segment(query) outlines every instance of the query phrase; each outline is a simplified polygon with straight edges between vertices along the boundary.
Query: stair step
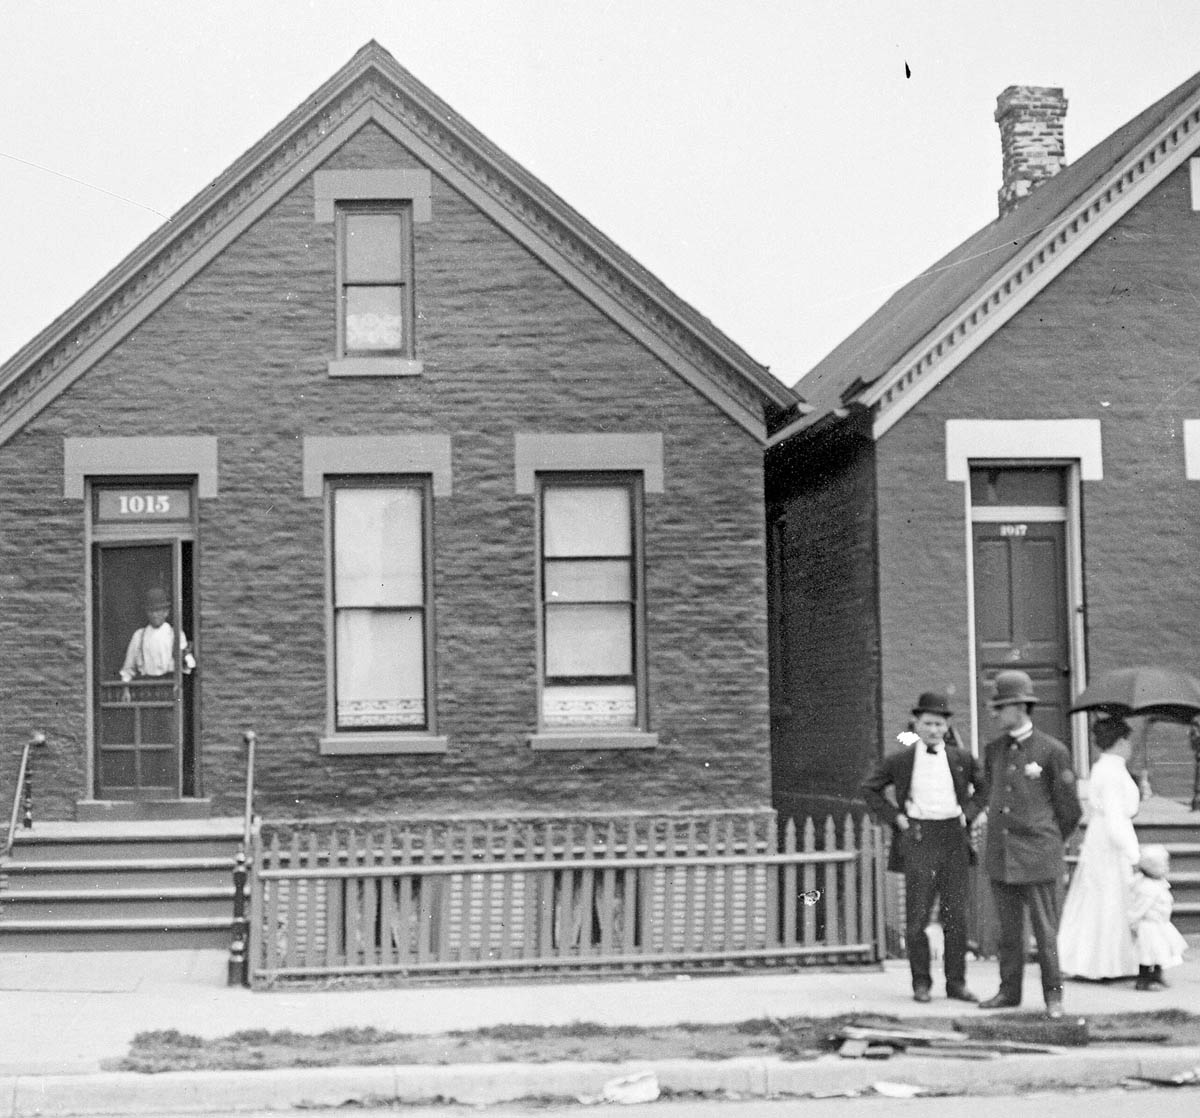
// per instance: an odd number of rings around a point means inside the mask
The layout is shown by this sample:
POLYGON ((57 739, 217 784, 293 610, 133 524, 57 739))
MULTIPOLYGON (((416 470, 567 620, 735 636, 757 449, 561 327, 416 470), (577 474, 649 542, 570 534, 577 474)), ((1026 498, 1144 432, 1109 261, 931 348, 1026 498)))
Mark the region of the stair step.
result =
POLYGON ((57 931, 72 932, 105 932, 126 930, 143 931, 173 931, 182 932, 199 930, 232 929, 232 914, 228 917, 121 917, 64 919, 51 922, 21 920, 5 921, 0 927, 3 933, 32 931, 41 932, 57 931))
POLYGON ((215 820, 103 822, 89 823, 43 823, 15 834, 13 856, 22 861, 41 861, 142 859, 217 857, 233 857, 243 837, 241 821, 224 818, 215 820))
POLYGON ((231 863, 189 869, 144 867, 134 865, 117 867, 100 874, 75 867, 60 867, 51 872, 43 872, 42 868, 24 866, 16 872, 0 870, 0 902, 6 890, 11 893, 43 889, 70 890, 78 892, 89 892, 99 889, 135 889, 152 890, 188 886, 199 888, 217 888, 231 885, 233 879, 231 863))
POLYGON ((12 857, 28 862, 113 860, 136 861, 170 858, 233 858, 238 847, 235 842, 200 838, 191 840, 175 839, 163 841, 132 840, 120 843, 108 840, 80 843, 46 840, 36 843, 14 843, 12 857))
POLYGON ((103 951, 197 949, 207 948, 224 949, 229 947, 233 926, 231 917, 189 917, 67 919, 50 921, 20 920, 0 922, 0 952, 31 951, 103 951))
POLYGON ((93 889, 35 889, 5 893, 0 901, 0 905, 41 903, 63 901, 115 902, 124 901, 159 901, 201 899, 233 899, 235 889, 230 885, 226 887, 176 887, 143 889, 98 887, 93 889))
POLYGON ((91 896, 77 893, 7 894, 0 909, 3 914, 0 929, 12 921, 21 922, 56 923, 64 920, 93 919, 212 919, 229 921, 232 917, 234 896, 231 889, 227 895, 200 892, 196 895, 181 894, 161 897, 153 893, 134 892, 130 895, 91 896))
POLYGON ((145 820, 86 822, 36 821, 31 828, 19 828, 15 836, 17 842, 59 841, 70 842, 123 841, 149 839, 169 840, 173 838, 189 839, 198 838, 241 839, 244 824, 240 817, 222 817, 203 820, 145 820))
POLYGON ((214 856, 192 857, 140 858, 133 860, 120 858, 48 859, 15 860, 4 864, 2 871, 11 874, 42 873, 51 874, 73 872, 101 874, 114 872, 157 871, 171 871, 186 872, 204 870, 222 869, 232 873, 235 858, 231 855, 226 857, 214 856))
POLYGON ((233 917, 233 871, 242 835, 242 819, 108 819, 98 821, 38 823, 16 835, 11 858, 0 863, 0 951, 61 950, 168 950, 229 947, 233 917))

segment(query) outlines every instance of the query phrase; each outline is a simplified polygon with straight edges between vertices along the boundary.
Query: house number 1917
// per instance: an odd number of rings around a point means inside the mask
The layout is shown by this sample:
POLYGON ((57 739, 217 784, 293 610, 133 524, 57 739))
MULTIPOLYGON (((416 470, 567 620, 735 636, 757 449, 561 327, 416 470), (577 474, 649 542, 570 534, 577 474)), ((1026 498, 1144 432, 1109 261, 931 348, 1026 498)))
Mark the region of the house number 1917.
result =
POLYGON ((1026 535, 1028 527, 1027 524, 1002 524, 1000 530, 1002 536, 1009 536, 1022 537, 1026 535))

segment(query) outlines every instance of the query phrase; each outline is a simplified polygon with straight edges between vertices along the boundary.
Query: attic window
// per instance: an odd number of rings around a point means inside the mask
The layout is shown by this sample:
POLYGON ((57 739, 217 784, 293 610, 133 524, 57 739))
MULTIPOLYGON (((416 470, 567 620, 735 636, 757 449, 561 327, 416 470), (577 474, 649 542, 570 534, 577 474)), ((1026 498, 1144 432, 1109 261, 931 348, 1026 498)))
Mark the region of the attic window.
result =
POLYGON ((338 220, 338 332, 340 357, 413 357, 413 291, 411 209, 407 206, 374 205, 339 207, 338 220))
POLYGON ((414 226, 432 220, 432 176, 426 170, 347 170, 315 172, 314 178, 315 222, 334 224, 336 244, 336 354, 327 364, 330 376, 411 376, 422 374, 422 363, 416 359, 414 226))

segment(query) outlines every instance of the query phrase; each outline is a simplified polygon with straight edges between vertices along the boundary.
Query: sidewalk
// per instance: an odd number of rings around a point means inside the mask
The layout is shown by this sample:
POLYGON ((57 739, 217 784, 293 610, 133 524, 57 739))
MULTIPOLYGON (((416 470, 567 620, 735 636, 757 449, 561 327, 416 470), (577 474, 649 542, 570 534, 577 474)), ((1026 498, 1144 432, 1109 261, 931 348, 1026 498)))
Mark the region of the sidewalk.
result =
MULTIPOLYGON (((0 1114, 158 1113, 231 1104, 239 1107, 341 1102, 351 1097, 460 1098, 463 1102, 499 1101, 531 1094, 583 1095, 631 1069, 618 1065, 509 1065, 191 1073, 151 1076, 100 1072, 101 1061, 123 1056, 133 1035, 144 1030, 172 1028, 210 1038, 252 1028, 316 1033, 344 1025, 426 1034, 504 1024, 557 1025, 579 1021, 636 1026, 743 1021, 751 1018, 874 1013, 902 1017, 958 1017, 982 1011, 938 996, 927 1006, 912 1002, 906 962, 892 961, 878 969, 587 982, 422 987, 326 992, 255 992, 225 986, 226 953, 198 951, 157 953, 0 954, 0 1114)), ((949 1088, 1054 1081, 1116 1082, 1140 1068, 1172 1073, 1200 1066, 1200 1049, 1104 1049, 1067 1050, 1056 1056, 1007 1056, 989 1062, 903 1056, 881 1063, 827 1057, 814 1062, 784 1063, 775 1060, 673 1061, 670 1067, 653 1067, 664 1086, 755 1094, 828 1090, 890 1078, 949 1088)), ((1193 945, 1190 961, 1168 973, 1170 990, 1139 994, 1131 985, 1067 984, 1068 1015, 1177 1008, 1200 1014, 1200 949, 1193 945)), ((969 963, 970 986, 984 998, 996 992, 998 977, 994 959, 969 963)), ((1040 1008, 1037 970, 1032 966, 1026 977, 1026 1009, 1040 1008)))

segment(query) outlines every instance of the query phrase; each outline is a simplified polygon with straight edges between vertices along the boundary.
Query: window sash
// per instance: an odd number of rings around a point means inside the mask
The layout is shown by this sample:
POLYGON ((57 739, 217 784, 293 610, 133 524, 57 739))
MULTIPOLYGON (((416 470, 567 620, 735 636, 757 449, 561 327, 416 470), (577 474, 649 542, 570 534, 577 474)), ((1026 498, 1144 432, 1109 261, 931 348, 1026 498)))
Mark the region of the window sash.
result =
POLYGON ((545 728, 636 728, 643 720, 640 518, 641 489, 638 478, 627 475, 539 475, 541 694, 540 723, 545 728))
POLYGON ((411 206, 407 204, 359 203, 339 205, 337 226, 338 262, 338 351, 340 356, 412 356, 414 351, 412 326, 415 318, 411 206), (395 242, 388 245, 386 238, 395 236, 395 242))
POLYGON ((429 488, 427 481, 341 479, 329 484, 330 547, 331 679, 331 720, 334 731, 430 730, 430 600, 428 544, 429 488))
POLYGON ((346 354, 373 355, 404 352, 406 332, 404 317, 405 287, 400 284, 375 285, 355 284, 343 287, 342 310, 346 354))

